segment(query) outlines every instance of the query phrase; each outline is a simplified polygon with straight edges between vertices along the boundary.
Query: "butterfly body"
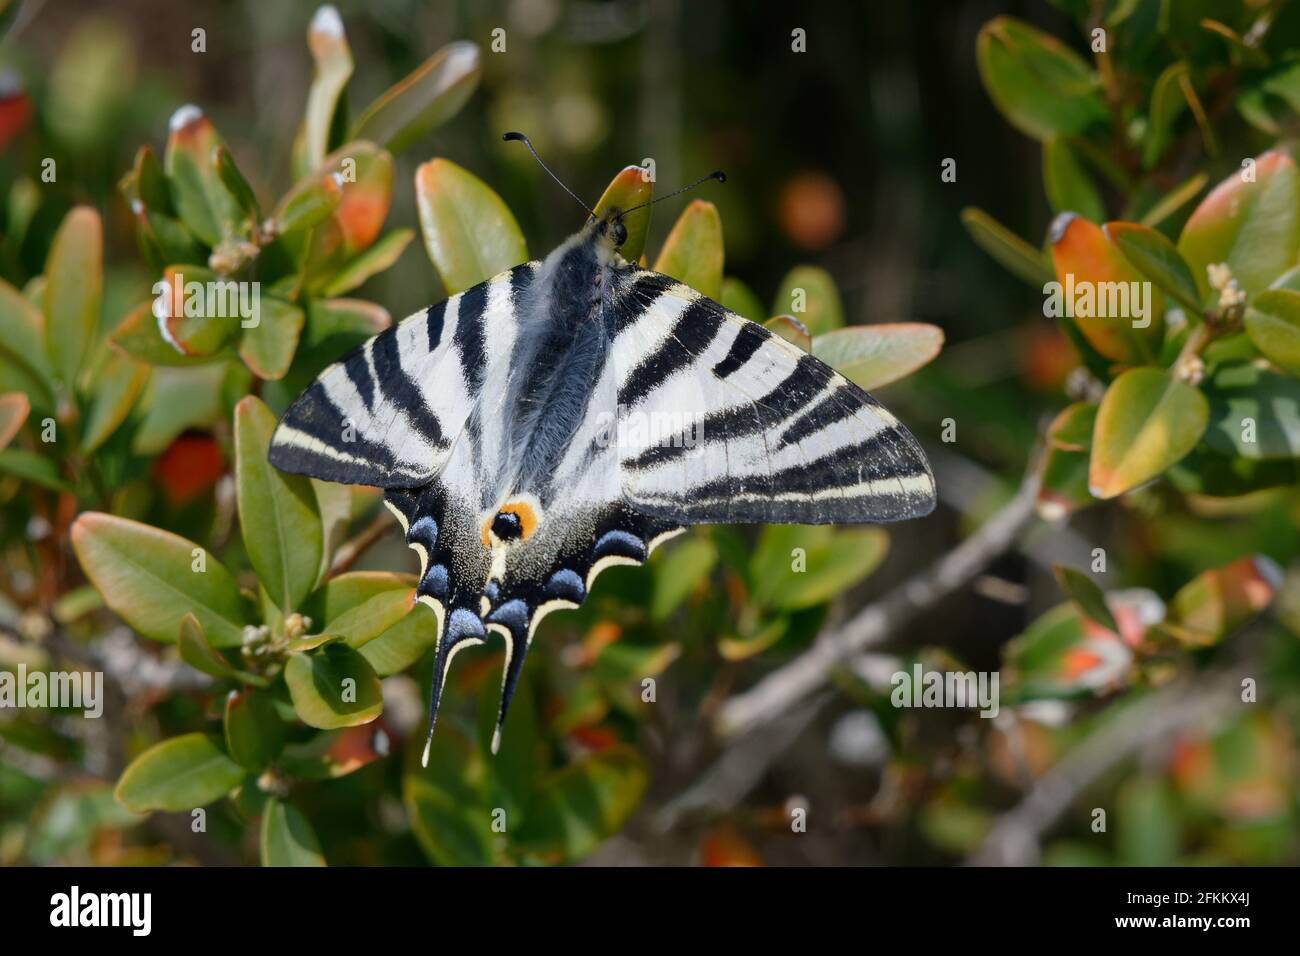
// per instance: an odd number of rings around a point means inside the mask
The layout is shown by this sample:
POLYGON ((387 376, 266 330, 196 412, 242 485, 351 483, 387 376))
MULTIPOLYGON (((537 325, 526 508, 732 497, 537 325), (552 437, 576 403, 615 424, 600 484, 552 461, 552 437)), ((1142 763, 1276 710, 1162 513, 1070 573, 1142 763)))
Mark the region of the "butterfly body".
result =
POLYGON ((380 486, 421 562, 418 598, 433 608, 438 624, 430 732, 451 660, 458 651, 500 633, 507 645, 498 734, 538 622, 550 611, 582 604, 601 570, 617 563, 642 563, 659 543, 691 524, 726 522, 845 523, 894 520, 928 513, 935 499, 928 464, 912 436, 866 393, 799 348, 662 274, 634 267, 617 253, 626 233, 616 212, 594 220, 541 261, 520 265, 392 327, 327 369, 286 412, 271 442, 270 461, 281 469, 329 480, 380 486))

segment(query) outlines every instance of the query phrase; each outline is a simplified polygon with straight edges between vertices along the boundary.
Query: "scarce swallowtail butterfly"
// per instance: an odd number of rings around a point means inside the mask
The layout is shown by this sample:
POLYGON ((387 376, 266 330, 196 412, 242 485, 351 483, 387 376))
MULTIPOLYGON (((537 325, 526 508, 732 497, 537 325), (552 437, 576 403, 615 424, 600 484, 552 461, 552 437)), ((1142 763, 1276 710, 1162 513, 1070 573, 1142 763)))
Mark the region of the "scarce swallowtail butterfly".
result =
POLYGON ((421 564, 416 596, 432 608, 437 624, 429 742, 453 655, 497 632, 505 640, 505 665, 493 751, 540 619, 553 610, 580 606, 601 570, 616 564, 642 564, 658 544, 697 523, 856 523, 892 521, 925 515, 935 507, 935 484, 926 457, 911 433, 867 393, 804 350, 666 275, 640 268, 620 257, 626 211, 611 210, 588 223, 541 261, 524 263, 393 325, 326 369, 285 412, 271 440, 270 461, 281 470, 336 482, 378 486, 421 564))

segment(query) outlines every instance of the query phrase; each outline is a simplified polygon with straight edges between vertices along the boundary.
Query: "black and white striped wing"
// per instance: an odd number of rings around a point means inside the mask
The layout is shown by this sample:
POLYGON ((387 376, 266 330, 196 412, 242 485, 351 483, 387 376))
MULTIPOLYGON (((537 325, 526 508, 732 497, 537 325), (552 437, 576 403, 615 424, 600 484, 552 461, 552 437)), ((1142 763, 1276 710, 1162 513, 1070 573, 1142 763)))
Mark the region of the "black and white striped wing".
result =
POLYGON ((793 344, 663 275, 640 273, 629 292, 645 308, 614 337, 612 360, 618 372, 619 447, 624 502, 642 513, 677 523, 854 523, 891 521, 926 515, 935 505, 934 481, 927 461, 915 438, 868 393, 793 344))
POLYGON ((371 485, 386 489, 420 487, 440 474, 451 458, 452 448, 473 414, 495 338, 513 339, 514 316, 513 301, 518 285, 532 275, 533 263, 507 272, 411 316, 381 333, 323 371, 284 414, 273 436, 269 459, 280 470, 336 482, 371 485))

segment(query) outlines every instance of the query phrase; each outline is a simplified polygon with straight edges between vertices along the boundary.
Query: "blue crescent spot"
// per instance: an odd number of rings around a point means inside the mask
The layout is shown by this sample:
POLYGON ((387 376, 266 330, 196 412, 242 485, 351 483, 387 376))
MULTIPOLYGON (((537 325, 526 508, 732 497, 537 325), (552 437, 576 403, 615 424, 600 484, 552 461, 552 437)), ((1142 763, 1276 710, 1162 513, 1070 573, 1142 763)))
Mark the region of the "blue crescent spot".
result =
POLYGON ((558 570, 550 577, 545 586, 544 592, 547 597, 557 598, 571 601, 575 603, 581 603, 585 597, 585 585, 578 573, 570 569, 563 568, 558 570))
POLYGON ((455 608, 449 617, 446 628, 446 640, 450 643, 455 643, 465 639, 474 638, 483 638, 487 635, 482 622, 476 613, 464 608, 455 608))
POLYGON ((617 529, 606 532, 596 543, 593 549, 593 553, 597 558, 613 555, 628 557, 644 561, 646 554, 646 546, 636 535, 617 529))
POLYGON ((449 590, 449 581, 447 567, 441 564, 431 564, 426 571, 418 589, 419 593, 446 600, 449 590))
POLYGON ((490 604, 495 604, 499 597, 499 583, 495 580, 488 581, 483 590, 483 595, 488 598, 490 604))
POLYGON ((529 619, 529 611, 527 603, 521 599, 516 598, 506 602, 492 612, 488 617, 489 622, 503 624, 507 626, 515 636, 520 636, 527 631, 529 619))
POLYGON ((431 516, 422 516, 411 525, 408 534, 408 539, 425 545, 427 550, 432 551, 436 544, 438 532, 437 522, 431 516))

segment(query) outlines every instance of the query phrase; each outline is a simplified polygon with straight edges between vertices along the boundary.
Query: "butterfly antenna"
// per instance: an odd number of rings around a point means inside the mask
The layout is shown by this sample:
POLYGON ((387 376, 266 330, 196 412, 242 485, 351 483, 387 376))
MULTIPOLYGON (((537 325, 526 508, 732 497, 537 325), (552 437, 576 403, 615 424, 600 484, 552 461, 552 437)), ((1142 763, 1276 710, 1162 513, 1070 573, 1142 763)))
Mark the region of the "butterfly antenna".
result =
POLYGON ((511 131, 503 134, 503 141, 518 141, 524 144, 539 164, 560 186, 567 193, 594 219, 597 218, 595 213, 547 166, 526 136, 519 132, 511 131))
POLYGON ((679 188, 671 193, 640 204, 623 211, 624 215, 633 211, 671 198, 711 180, 715 180, 721 183, 726 183, 726 174, 721 170, 716 170, 690 184, 679 188))

